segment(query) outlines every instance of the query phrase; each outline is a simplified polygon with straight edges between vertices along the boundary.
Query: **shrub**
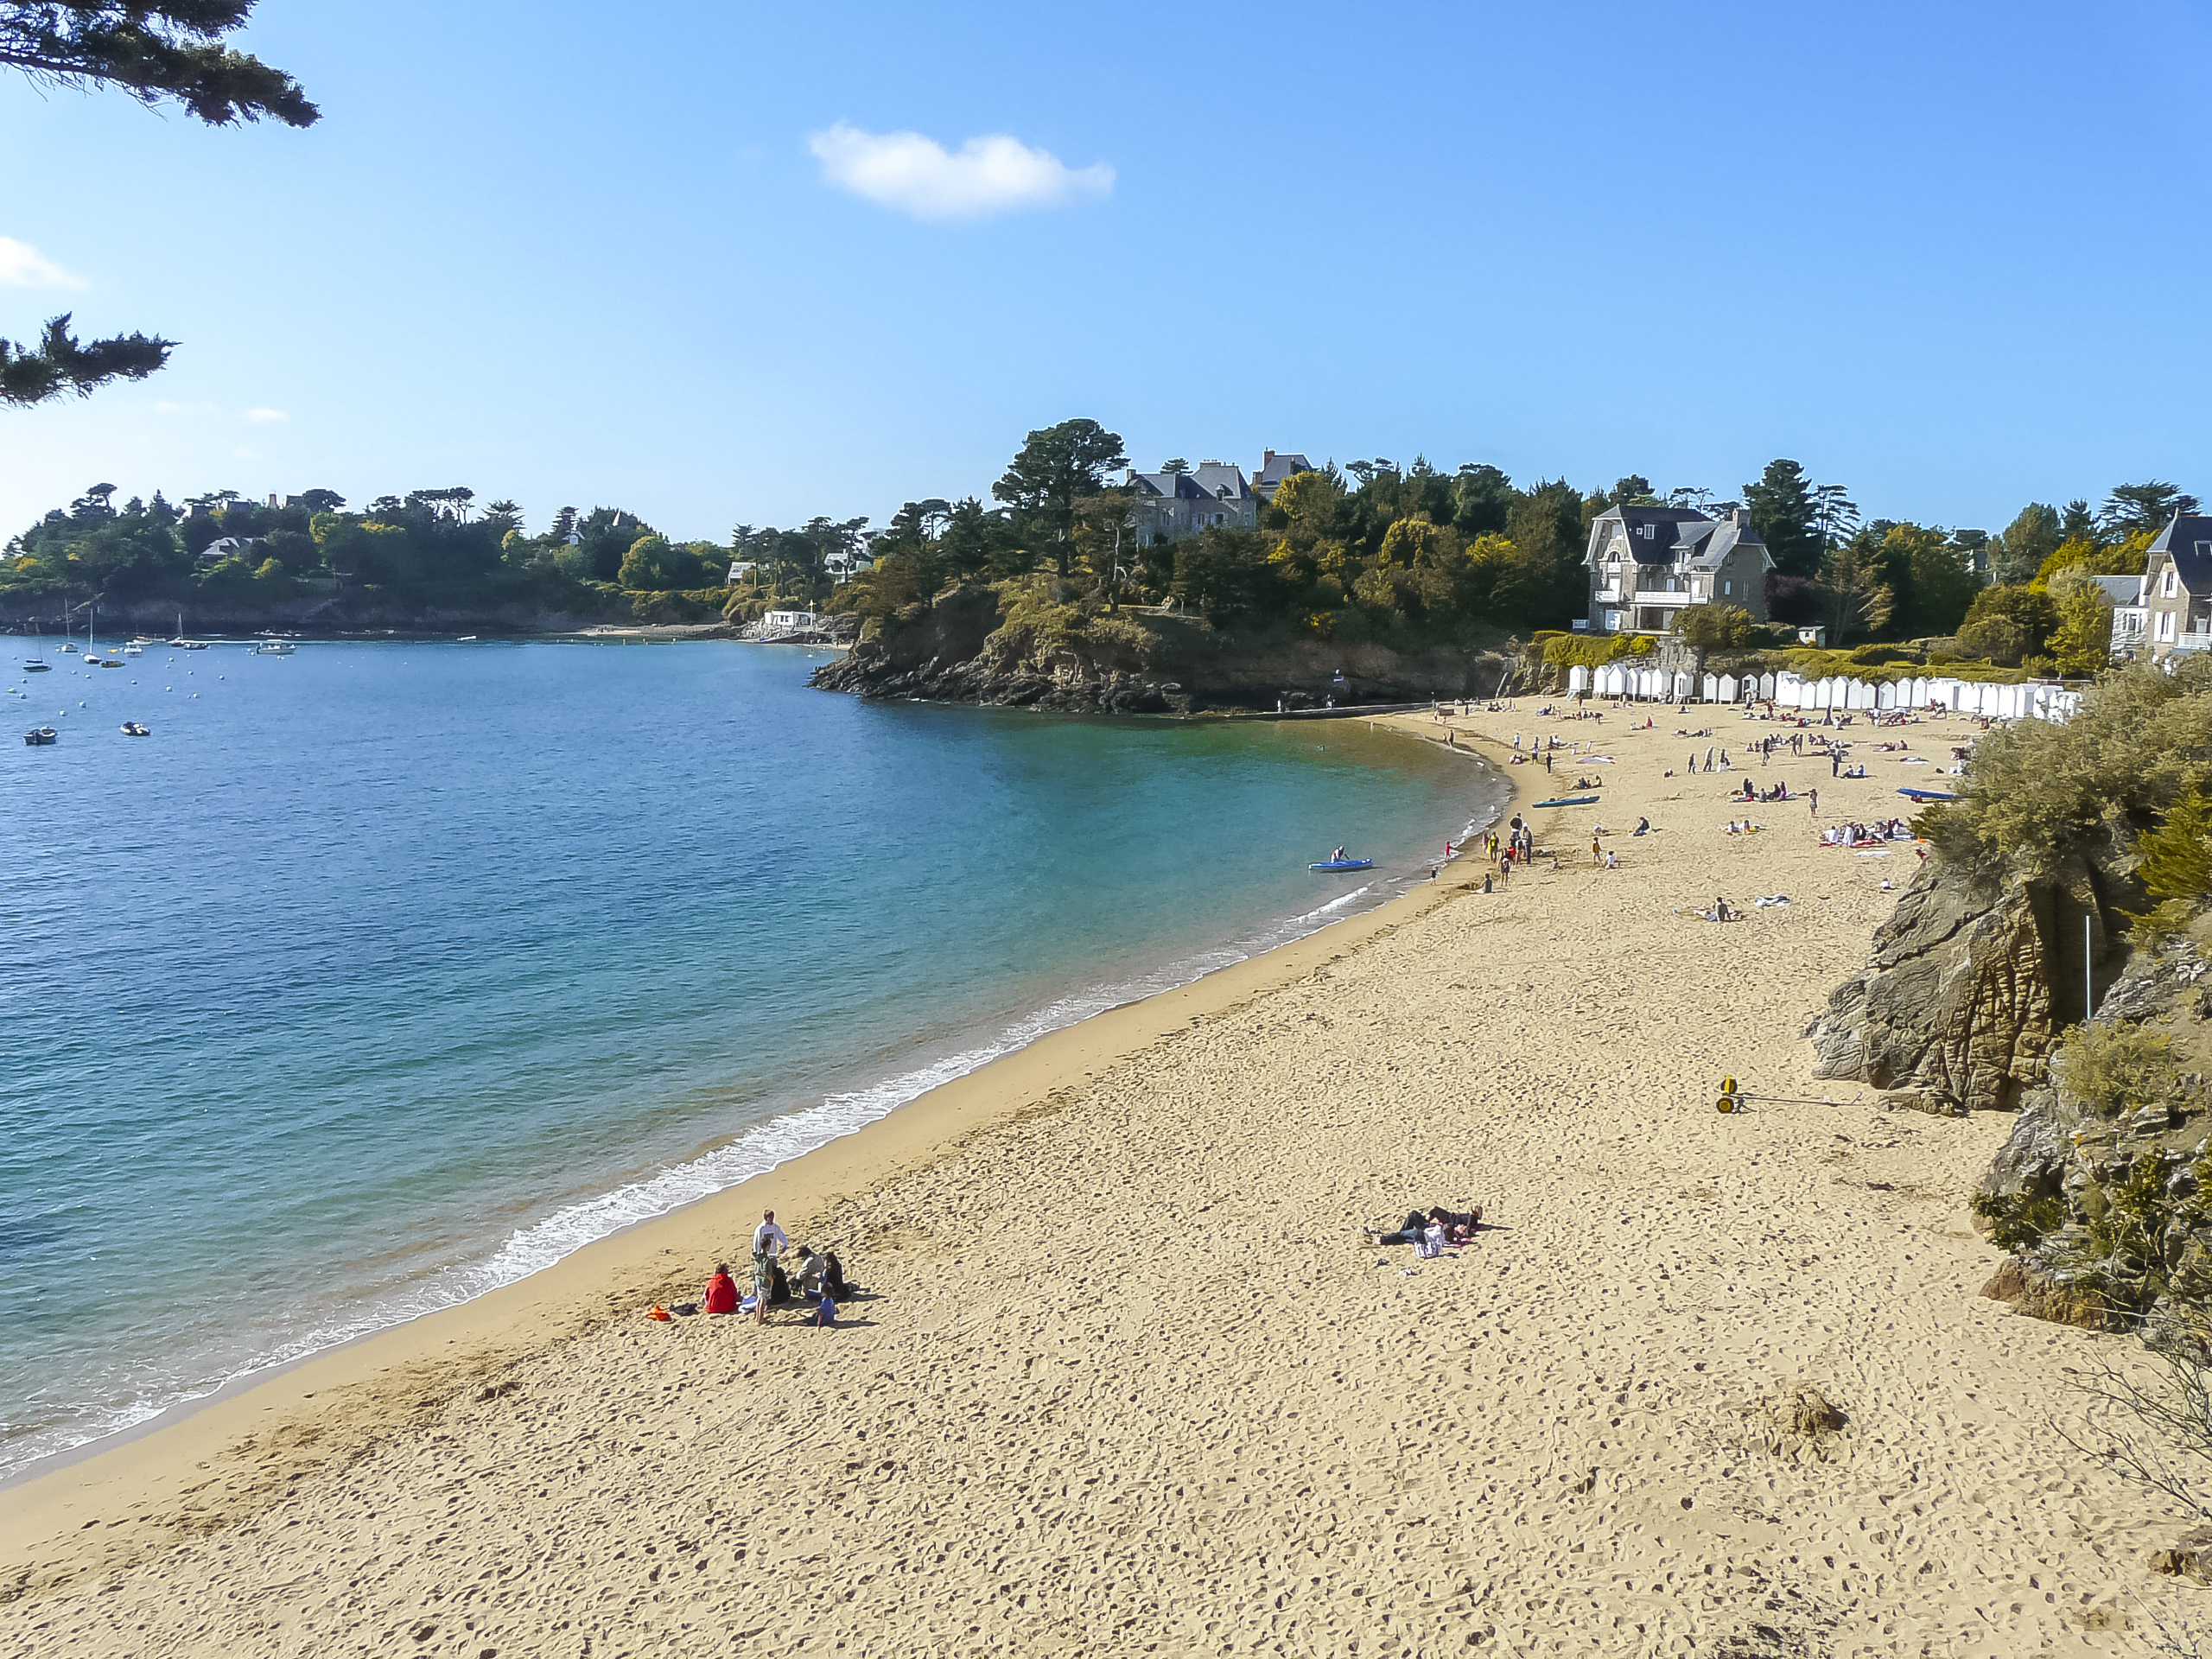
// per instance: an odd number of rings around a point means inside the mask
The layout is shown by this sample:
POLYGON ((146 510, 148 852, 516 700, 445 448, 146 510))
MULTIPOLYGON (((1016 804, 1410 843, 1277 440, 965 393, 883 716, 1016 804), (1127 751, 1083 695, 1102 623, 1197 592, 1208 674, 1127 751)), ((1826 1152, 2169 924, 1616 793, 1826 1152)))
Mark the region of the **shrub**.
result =
POLYGON ((2000 1248, 2011 1250, 2031 1247, 2066 1223, 2066 1205, 2061 1195, 2024 1191, 2005 1194, 1975 1193, 1969 1204, 1974 1213, 1990 1222, 1990 1238, 2000 1248))
POLYGON ((2070 856, 2098 846, 2119 853, 2132 849, 2137 836, 2162 822, 2180 798, 2212 772, 2212 659, 2195 654, 2171 674, 2147 664, 2136 664, 2106 674, 2069 721, 2017 721, 1992 730, 1977 743, 1958 802, 1930 810, 1923 818, 1939 849, 1968 867, 1987 861, 2011 866, 2029 875, 2045 874, 2070 856))
POLYGON ((2174 1097, 2179 1087, 2179 1069, 2169 1037, 2145 1033, 2139 1026, 2124 1022, 2104 1024, 2091 1022, 2070 1027, 2061 1042, 2059 1055, 2063 1090, 2100 1116, 2113 1117, 2148 1106, 2164 1106, 2174 1097))

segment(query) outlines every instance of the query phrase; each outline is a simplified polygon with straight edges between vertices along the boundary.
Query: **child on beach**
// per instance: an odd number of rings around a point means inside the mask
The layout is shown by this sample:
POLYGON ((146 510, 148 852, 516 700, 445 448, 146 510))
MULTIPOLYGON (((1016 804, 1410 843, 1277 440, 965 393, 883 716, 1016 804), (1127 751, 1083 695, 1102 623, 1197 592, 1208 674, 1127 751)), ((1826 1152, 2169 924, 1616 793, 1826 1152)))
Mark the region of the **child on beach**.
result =
POLYGON ((836 1305, 835 1300, 825 1290, 817 1305, 813 1322, 817 1328, 835 1328, 836 1321, 836 1305))

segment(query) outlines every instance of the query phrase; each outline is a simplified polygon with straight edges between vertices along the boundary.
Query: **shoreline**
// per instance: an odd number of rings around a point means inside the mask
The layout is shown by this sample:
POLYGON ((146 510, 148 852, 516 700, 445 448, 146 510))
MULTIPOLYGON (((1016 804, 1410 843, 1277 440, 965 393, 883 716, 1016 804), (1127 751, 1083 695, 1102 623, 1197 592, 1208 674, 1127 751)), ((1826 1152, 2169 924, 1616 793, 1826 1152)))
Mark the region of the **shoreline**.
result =
MULTIPOLYGON (((2148 1614, 2185 1617, 2191 1592, 2144 1565, 2187 1519, 2073 1450, 2094 1428, 2061 1373, 2108 1363, 2145 1376, 2126 1341, 2031 1320, 1977 1294, 2000 1257, 1972 1228, 1964 1198, 2011 1122, 1883 1112, 1847 1085, 1814 1086, 1801 1025, 1864 951, 1910 868, 1823 850, 1801 801, 1749 809, 1762 834, 1725 832, 1747 809, 1717 780, 1673 775, 1687 738, 1510 712, 1450 721, 1555 852, 1485 896, 1478 857, 1340 925, 1052 1034, 773 1172, 579 1251, 529 1280, 312 1362, 138 1441, 12 1489, 0 1522, 0 1638, 26 1654, 642 1651, 714 1656, 756 1645, 879 1652, 1395 1651, 1783 1652, 2149 1651, 2148 1614), (843 1255, 865 1291, 827 1334, 798 1323, 642 1319, 735 1255, 760 1208, 843 1255), (1490 1209, 1475 1243, 1436 1262, 1360 1242, 1360 1229, 1432 1201, 1490 1209), (1534 812, 1507 739, 1512 729, 1595 741, 1537 785, 1603 772, 1600 806, 1534 812), (1724 928, 1695 915, 1716 889, 1790 897, 1724 928), (1794 1431, 1788 1403, 1809 1387, 1839 1406, 1840 1429, 1794 1431), (1711 1109, 1723 1069, 1751 1095, 1841 1096, 1711 1109)), ((1824 821, 1891 805, 1899 773, 1869 746, 1869 779, 1820 783, 1824 821)), ((1811 784, 1810 763, 1780 760, 1756 780, 1811 784)), ((1402 715, 1382 723, 1437 743, 1435 721, 1402 715)), ((1926 753, 1948 734, 1936 721, 1909 731, 1926 753)))
MULTIPOLYGON (((271 1363, 226 1379, 200 1396, 174 1402, 143 1421, 103 1433, 79 1444, 43 1454, 0 1478, 0 1493, 12 1497, 24 1489, 64 1478, 73 1469, 186 1427, 202 1414, 236 1403, 241 1421, 251 1421, 245 1408, 262 1390, 275 1389, 296 1373, 390 1339, 397 1352, 362 1362, 368 1368, 406 1363, 410 1357, 398 1339, 429 1321, 449 1319, 522 1290, 562 1271, 591 1253, 632 1239, 634 1234, 676 1223, 813 1160, 1001 1067, 1023 1059, 1058 1039, 1099 1022, 1167 997, 1191 992, 1325 937, 1337 937, 1335 930, 1370 918, 1418 895, 1431 886, 1408 873, 1407 892, 1386 895, 1361 909, 1318 921, 1308 931, 1173 985, 1139 995, 1052 1029, 889 1108, 884 1114, 725 1187, 625 1224, 521 1277, 450 1305, 416 1313, 302 1356, 271 1363)), ((1500 822, 1521 804, 1518 788, 1506 769, 1471 749, 1456 751, 1488 766, 1503 795, 1490 822, 1500 822)), ((1291 926, 1315 912, 1310 910, 1264 925, 1269 930, 1291 926)), ((1373 710, 1344 710, 1334 717, 1364 720, 1374 729, 1373 710)), ((6 1520, 0 1520, 0 1560, 14 1536, 6 1520)), ((805 1112, 804 1107, 749 1127, 754 1129, 805 1112)), ((1421 733, 1394 728, 1442 750, 1447 747, 1421 733)), ((740 1130, 700 1156, 741 1139, 747 1130, 740 1130)), ((1157 1033, 1129 1039, 1140 1048, 1157 1033)), ((1368 874, 1384 881, 1390 879, 1379 868, 1368 874)), ((320 1389, 302 1395, 303 1400, 333 1385, 326 1382, 320 1389)), ((1039 1016, 1033 1013, 1015 1021, 1016 1027, 1039 1016)), ((963 1039, 952 1044, 955 1052, 968 1046, 963 1039)), ((1448 837, 1455 842, 1464 837, 1464 829, 1448 837)), ((883 1087, 892 1078, 866 1087, 883 1087)), ((1236 949, 1230 941, 1217 948, 1236 949)), ((987 1041, 979 1028, 976 1041, 987 1041)))

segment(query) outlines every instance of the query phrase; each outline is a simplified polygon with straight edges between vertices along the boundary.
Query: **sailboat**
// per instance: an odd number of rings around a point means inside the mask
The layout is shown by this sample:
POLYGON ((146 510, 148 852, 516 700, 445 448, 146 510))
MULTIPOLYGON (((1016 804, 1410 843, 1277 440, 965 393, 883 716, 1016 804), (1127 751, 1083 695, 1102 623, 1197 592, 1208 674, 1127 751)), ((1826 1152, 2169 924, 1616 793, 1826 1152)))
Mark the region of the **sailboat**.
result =
POLYGON ((65 627, 65 641, 60 649, 63 654, 76 655, 78 649, 69 631, 72 625, 69 607, 65 605, 64 619, 65 627))
MULTIPOLYGON (((25 660, 22 666, 25 673, 36 673, 51 671, 51 665, 46 664, 35 654, 25 660)), ((34 624, 35 632, 37 625, 34 624)))
POLYGON ((184 636, 181 610, 177 614, 177 636, 166 643, 172 647, 189 651, 205 650, 208 648, 205 643, 188 639, 184 636))
POLYGON ((96 600, 88 601, 88 621, 85 659, 88 665, 106 668, 120 668, 124 665, 119 658, 102 658, 93 640, 93 633, 96 617, 96 600))

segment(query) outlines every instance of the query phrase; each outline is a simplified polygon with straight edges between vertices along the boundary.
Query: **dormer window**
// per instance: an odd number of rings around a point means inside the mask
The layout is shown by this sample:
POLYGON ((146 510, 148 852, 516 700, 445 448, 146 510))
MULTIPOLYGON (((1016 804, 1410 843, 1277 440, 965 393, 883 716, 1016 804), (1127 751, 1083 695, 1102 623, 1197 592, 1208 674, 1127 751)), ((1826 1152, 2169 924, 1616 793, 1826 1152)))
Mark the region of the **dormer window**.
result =
POLYGON ((1649 541, 1656 538, 1656 528, 1651 523, 1644 523, 1637 527, 1637 532, 1643 539, 1649 541))

